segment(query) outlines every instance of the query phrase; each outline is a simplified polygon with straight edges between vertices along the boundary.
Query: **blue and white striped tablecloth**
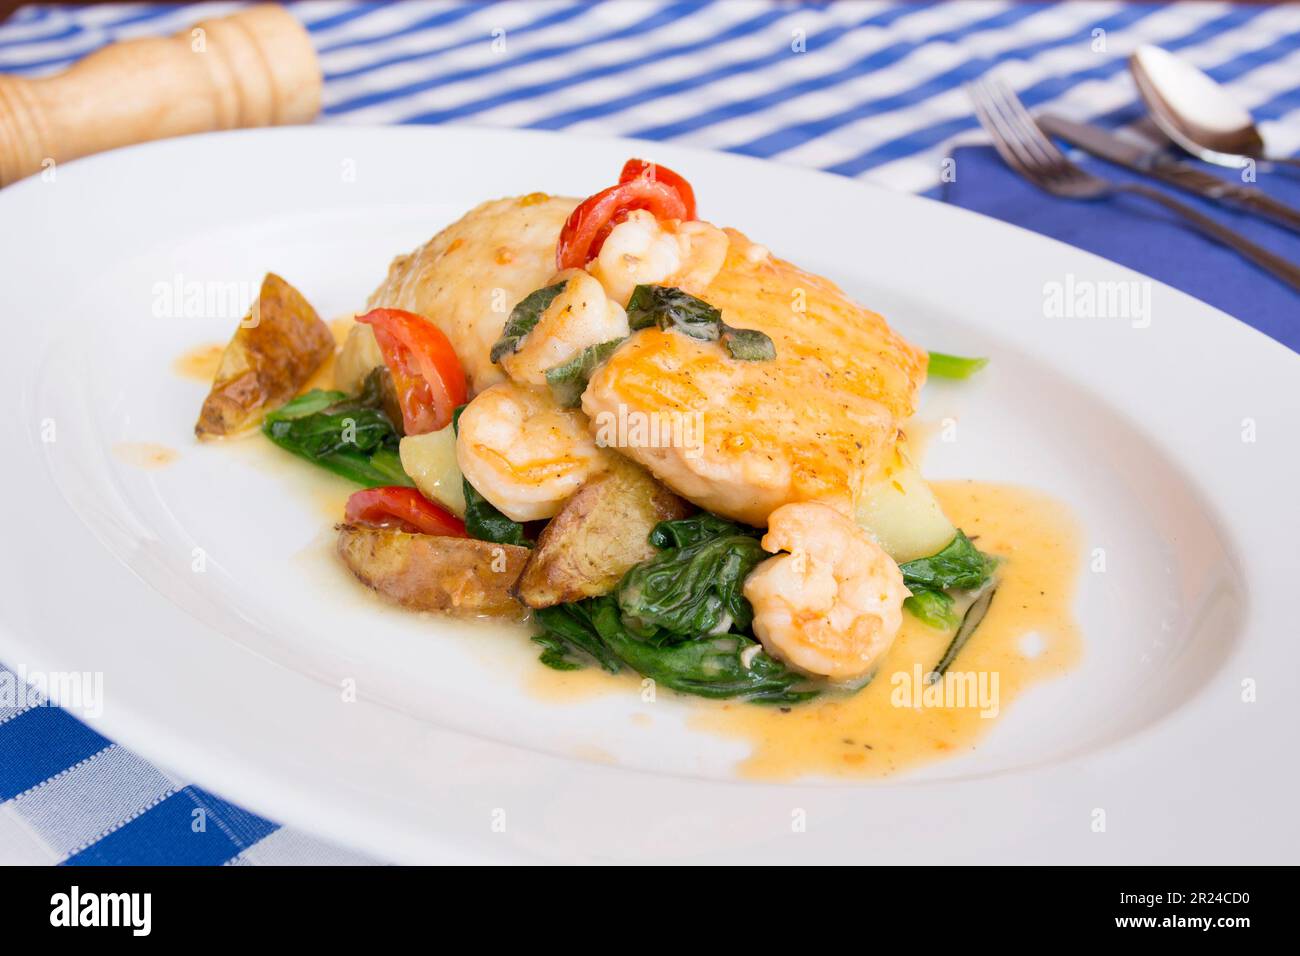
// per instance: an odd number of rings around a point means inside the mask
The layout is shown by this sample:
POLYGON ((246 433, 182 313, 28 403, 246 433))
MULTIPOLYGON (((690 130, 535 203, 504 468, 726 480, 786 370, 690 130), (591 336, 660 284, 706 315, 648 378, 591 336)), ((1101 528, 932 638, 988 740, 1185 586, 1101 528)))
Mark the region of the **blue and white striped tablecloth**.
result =
MULTIPOLYGON (((367 4, 326 0, 291 5, 313 36, 325 73, 323 123, 463 123, 632 136, 740 152, 922 192, 934 188, 954 143, 978 134, 960 85, 996 65, 1028 102, 1111 125, 1130 115, 1135 97, 1124 59, 1138 43, 1158 43, 1211 72, 1262 120, 1267 139, 1282 153, 1300 150, 1300 6, 1237 6, 1220 3, 1135 4, 1106 2, 1035 4, 996 2, 925 3, 614 0, 598 3, 565 0, 367 4)), ((56 708, 3 695, 18 678, 0 675, 0 863, 365 863, 363 858, 265 820, 142 760, 56 708), (194 830, 195 809, 209 822, 201 833, 194 830)), ((129 37, 178 31, 197 19, 230 13, 239 3, 202 3, 184 7, 143 4, 24 8, 0 27, 0 71, 34 76, 59 70, 105 43, 129 37)))

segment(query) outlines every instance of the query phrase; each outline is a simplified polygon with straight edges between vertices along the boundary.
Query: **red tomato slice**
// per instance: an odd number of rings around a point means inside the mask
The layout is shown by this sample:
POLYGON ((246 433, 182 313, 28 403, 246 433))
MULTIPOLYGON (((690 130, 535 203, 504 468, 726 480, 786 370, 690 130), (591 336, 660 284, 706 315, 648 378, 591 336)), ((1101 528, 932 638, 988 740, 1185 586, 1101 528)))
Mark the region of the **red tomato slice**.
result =
POLYGON ((582 202, 570 215, 563 226, 557 245, 557 269, 581 268, 597 255, 612 229, 632 211, 642 209, 650 211, 658 220, 687 219, 687 204, 677 189, 660 179, 638 177, 600 191, 582 202))
POLYGON ((389 486, 362 490, 354 493, 348 498, 345 509, 345 520, 349 523, 370 527, 387 528, 408 532, 442 536, 466 537, 467 533, 461 520, 427 499, 414 488, 399 486, 389 486))
POLYGON ((395 309, 375 309, 356 320, 371 325, 387 366, 392 376, 402 411, 404 432, 411 436, 439 430, 450 424, 453 410, 467 400, 467 385, 465 375, 449 339, 432 323, 417 314, 395 309))
POLYGON ((686 221, 697 219, 695 194, 689 182, 683 177, 667 167, 640 159, 632 158, 625 163, 620 176, 620 183, 643 177, 659 181, 676 189, 686 206, 686 214, 680 218, 686 221))

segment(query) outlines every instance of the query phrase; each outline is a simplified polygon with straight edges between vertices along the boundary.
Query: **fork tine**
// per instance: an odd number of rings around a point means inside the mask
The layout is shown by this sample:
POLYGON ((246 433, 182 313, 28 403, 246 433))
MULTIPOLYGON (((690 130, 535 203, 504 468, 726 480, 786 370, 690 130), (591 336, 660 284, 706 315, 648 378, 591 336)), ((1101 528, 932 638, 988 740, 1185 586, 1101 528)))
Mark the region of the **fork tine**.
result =
POLYGON ((985 109, 993 118, 994 123, 1008 143, 1034 171, 1039 176, 1050 176, 1053 164, 1051 156, 1040 149, 1032 136, 1028 135, 1020 116, 1009 106, 1006 86, 985 78, 981 87, 985 102, 985 109))
POLYGON ((1068 161, 1041 130, 1015 94, 1002 83, 987 77, 983 77, 966 87, 976 107, 976 116, 994 138, 994 146, 1009 164, 1039 186, 1049 189, 1059 181, 1070 177, 1072 168, 1068 161))
POLYGON ((991 137, 994 147, 1005 162, 1021 175, 1032 180, 1038 179, 1037 164, 1032 156, 1024 152, 1013 133, 999 113, 982 80, 966 84, 966 90, 972 101, 977 119, 991 137))
POLYGON ((1045 161, 1058 168, 1067 161, 1065 156, 1042 130, 1019 98, 1009 87, 995 80, 990 80, 989 85, 996 96, 1003 112, 1020 132, 1020 139, 1027 147, 1041 155, 1045 161))

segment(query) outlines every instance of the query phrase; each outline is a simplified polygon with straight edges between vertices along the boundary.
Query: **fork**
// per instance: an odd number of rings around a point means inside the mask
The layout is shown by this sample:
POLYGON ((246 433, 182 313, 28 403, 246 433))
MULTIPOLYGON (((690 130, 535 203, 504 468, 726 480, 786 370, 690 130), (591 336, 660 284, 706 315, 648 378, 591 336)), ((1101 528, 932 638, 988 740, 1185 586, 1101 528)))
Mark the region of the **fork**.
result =
POLYGON ((1143 184, 1116 182, 1104 179, 1085 171, 1068 159, 1038 125, 1018 97, 1002 83, 986 77, 965 85, 979 122, 990 135, 999 154, 1010 167, 1037 187, 1060 197, 1089 200, 1100 199, 1123 193, 1145 197, 1180 215, 1202 234, 1233 250, 1281 280, 1293 289, 1300 291, 1300 267, 1256 244, 1239 233, 1155 188, 1143 184))

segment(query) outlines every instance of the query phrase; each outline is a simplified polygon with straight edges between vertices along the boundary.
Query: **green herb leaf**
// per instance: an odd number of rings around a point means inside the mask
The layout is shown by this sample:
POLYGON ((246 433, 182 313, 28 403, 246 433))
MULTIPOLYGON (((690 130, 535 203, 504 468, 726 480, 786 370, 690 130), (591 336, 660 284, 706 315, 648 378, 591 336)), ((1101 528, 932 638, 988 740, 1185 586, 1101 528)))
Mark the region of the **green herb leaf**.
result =
POLYGON ((720 310, 678 288, 643 284, 635 287, 627 307, 629 326, 633 331, 654 326, 664 330, 672 329, 702 341, 715 341, 720 338, 732 357, 739 360, 752 361, 771 360, 777 356, 772 339, 760 330, 732 328, 723 322, 720 310))
POLYGON ((544 637, 553 644, 563 647, 562 655, 569 650, 576 650, 593 659, 605 670, 611 673, 618 673, 622 666, 619 657, 604 644, 591 621, 589 601, 555 606, 538 610, 535 617, 544 629, 544 637))
POLYGON ((969 358, 937 352, 929 352, 928 374, 932 377, 959 380, 966 379, 983 368, 988 364, 989 359, 985 357, 969 358))
POLYGON ((578 407, 591 376, 599 366, 603 364, 625 339, 611 340, 585 348, 582 352, 565 362, 546 371, 546 380, 557 403, 563 407, 571 408, 578 407))
POLYGON ((920 588, 936 591, 955 589, 967 590, 981 587, 991 576, 998 563, 998 559, 978 551, 964 533, 959 530, 955 538, 946 547, 936 554, 900 565, 905 584, 914 591, 920 588))
POLYGON ((660 643, 697 639, 704 635, 746 630, 753 620, 753 609, 742 593, 743 579, 756 565, 768 557, 752 529, 709 515, 681 521, 661 522, 648 537, 652 544, 663 549, 661 553, 627 571, 616 591, 618 604, 629 628, 660 643))
POLYGON ((770 337, 761 331, 753 329, 736 329, 726 326, 721 338, 733 359, 747 361, 762 361, 775 359, 776 355, 775 345, 770 337))
POLYGON ((515 305, 504 326, 502 335, 491 349, 490 358, 492 362, 497 363, 505 356, 517 351, 523 339, 537 324, 541 316, 565 287, 566 281, 551 286, 536 290, 515 305))
MULTIPOLYGON (((565 626, 580 627, 587 642, 595 642, 640 674, 669 689, 714 699, 734 698, 760 703, 793 704, 816 696, 817 691, 807 688, 805 680, 763 652, 753 640, 740 634, 724 634, 667 646, 644 642, 626 629, 618 606, 612 596, 608 595, 541 611, 538 616, 550 637, 557 633, 552 624, 563 609, 565 626)), ((562 636, 574 644, 572 630, 562 636)))
POLYGON ((656 325, 663 330, 674 329, 694 338, 712 342, 719 338, 722 328, 722 315, 720 310, 678 288, 652 285, 637 285, 630 297, 627 308, 629 327, 634 331, 656 325))
POLYGON ((264 422, 290 421, 321 412, 333 405, 345 400, 349 397, 343 391, 327 391, 319 389, 313 389, 293 399, 264 416, 264 422))
POLYGON ((648 539, 649 543, 657 549, 681 548, 715 538, 741 534, 757 537, 762 533, 757 529, 728 520, 707 512, 701 512, 689 518, 659 522, 653 529, 648 539))
POLYGON ((955 602, 952 596, 943 591, 932 590, 918 587, 904 603, 904 608, 928 626, 940 630, 948 631, 957 625, 958 619, 954 609, 955 602))
POLYGON ((467 480, 463 480, 463 491, 466 504, 464 519, 467 534, 474 538, 495 543, 532 547, 534 542, 526 536, 524 525, 507 517, 481 495, 467 480))
MULTIPOLYGON (((524 525, 506 516, 474 488, 467 479, 462 479, 465 506, 464 521, 467 533, 470 537, 495 543, 532 547, 534 542, 526 536, 524 525)), ((456 435, 461 414, 466 406, 462 404, 453 411, 452 426, 456 435)))
POLYGON ((378 378, 372 374, 360 394, 350 397, 343 392, 314 390, 297 397, 264 417, 262 433, 280 447, 363 486, 413 485, 401 466, 397 448, 400 438, 398 430, 382 409, 383 395, 378 378))
POLYGON ((531 636, 532 641, 544 649, 537 659, 544 665, 558 671, 569 671, 581 669, 582 664, 569 658, 570 647, 568 643, 547 633, 531 636))

